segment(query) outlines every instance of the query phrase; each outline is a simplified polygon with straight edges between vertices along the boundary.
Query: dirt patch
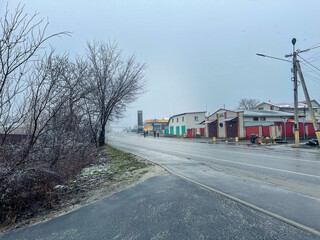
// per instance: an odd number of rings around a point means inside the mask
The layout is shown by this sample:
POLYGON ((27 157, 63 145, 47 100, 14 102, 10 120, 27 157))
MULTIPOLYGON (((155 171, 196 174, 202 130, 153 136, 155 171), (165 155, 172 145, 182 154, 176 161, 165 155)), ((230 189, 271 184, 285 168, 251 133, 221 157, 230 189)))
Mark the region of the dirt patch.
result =
POLYGON ((56 185, 52 191, 48 192, 47 200, 37 207, 29 210, 21 216, 13 223, 0 229, 0 233, 8 232, 14 229, 42 222, 78 209, 93 202, 100 200, 115 193, 131 187, 151 177, 163 174, 166 171, 161 167, 144 159, 108 146, 107 146, 100 152, 99 161, 95 164, 83 169, 74 179, 70 180, 62 185, 56 185))

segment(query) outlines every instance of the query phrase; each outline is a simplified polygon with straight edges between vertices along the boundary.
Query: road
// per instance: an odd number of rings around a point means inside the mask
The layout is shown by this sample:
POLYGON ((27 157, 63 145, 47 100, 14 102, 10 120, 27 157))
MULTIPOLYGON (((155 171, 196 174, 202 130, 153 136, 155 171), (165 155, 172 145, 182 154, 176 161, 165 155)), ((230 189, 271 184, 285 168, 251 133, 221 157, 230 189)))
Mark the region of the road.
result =
POLYGON ((290 240, 294 239, 305 240, 314 240, 319 238, 315 235, 310 234, 258 212, 196 185, 183 180, 171 174, 164 174, 150 179, 127 190, 118 193, 97 202, 65 215, 37 225, 11 232, 0 237, 1 240, 20 240, 24 239, 43 240, 73 239, 77 240, 86 239, 90 240, 115 239, 123 240, 130 239, 170 239, 174 240, 181 239, 185 240, 206 239, 243 239, 247 240, 268 239, 275 239, 290 240))
POLYGON ((289 151, 281 149, 275 150, 223 144, 208 144, 177 139, 153 138, 144 138, 138 135, 111 135, 108 140, 111 145, 133 153, 163 165, 169 172, 149 179, 137 185, 74 211, 42 223, 20 229, 0 235, 0 240, 39 239, 48 239, 52 240, 63 239, 174 239, 278 239, 288 240, 295 239, 311 240, 320 239, 319 229, 320 201, 318 196, 319 186, 319 153, 309 153, 303 150, 293 149, 289 151))
POLYGON ((305 149, 256 147, 249 147, 245 145, 217 144, 207 144, 177 139, 157 138, 150 137, 146 138, 136 135, 121 134, 109 136, 109 143, 114 146, 150 160, 162 165, 172 172, 202 185, 257 209, 294 224, 320 232, 320 156, 318 152, 310 152, 305 149))

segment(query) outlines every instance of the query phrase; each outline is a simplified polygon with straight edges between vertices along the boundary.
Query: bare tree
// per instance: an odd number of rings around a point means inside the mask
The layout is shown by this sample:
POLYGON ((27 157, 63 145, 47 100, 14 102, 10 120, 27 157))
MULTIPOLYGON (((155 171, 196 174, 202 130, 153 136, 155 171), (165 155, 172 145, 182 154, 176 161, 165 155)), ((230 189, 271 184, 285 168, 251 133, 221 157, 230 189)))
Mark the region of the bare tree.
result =
POLYGON ((260 101, 256 99, 252 99, 244 98, 239 101, 238 109, 245 110, 251 110, 255 108, 260 102, 260 101))
POLYGON ((25 102, 20 100, 24 98, 24 92, 28 86, 26 79, 26 75, 30 69, 32 61, 36 59, 36 53, 47 40, 53 37, 69 33, 67 32, 62 32, 46 36, 45 34, 48 24, 43 19, 37 20, 37 12, 30 16, 26 13, 24 13, 24 7, 19 4, 11 15, 7 6, 4 16, 0 18, 0 110, 0 130, 5 134, 1 144, 3 144, 5 136, 21 125, 23 121, 25 113, 25 102))
POLYGON ((87 55, 89 63, 90 80, 90 89, 92 90, 90 96, 90 103, 93 108, 89 107, 89 118, 92 127, 98 126, 98 132, 96 132, 96 128, 92 128, 92 134, 98 134, 93 137, 98 140, 98 145, 102 147, 105 143, 105 134, 106 126, 108 122, 122 117, 128 104, 136 100, 138 96, 144 92, 145 85, 146 83, 143 78, 143 72, 145 68, 145 64, 136 63, 134 56, 127 58, 122 57, 121 52, 115 43, 107 44, 101 42, 87 43, 87 55))
MULTIPOLYGON (((81 169, 97 158, 97 152, 95 147, 90 141, 92 136, 88 123, 87 106, 91 106, 90 113, 96 113, 93 103, 87 104, 90 94, 93 90, 94 84, 90 84, 90 74, 87 62, 78 58, 71 62, 68 55, 56 56, 53 51, 41 57, 36 54, 47 39, 67 32, 54 34, 46 37, 45 33, 48 23, 36 20, 37 13, 31 16, 24 14, 23 8, 19 4, 14 13, 10 15, 7 7, 4 17, 0 19, 1 30, 0 41, 0 131, 4 133, 0 140, 0 213, 0 224, 7 219, 13 219, 17 216, 15 212, 20 212, 46 195, 47 190, 71 177, 81 169), (26 128, 27 134, 26 138, 12 144, 5 143, 5 137, 22 124, 26 128)), ((93 114, 89 116, 97 116, 93 114)))

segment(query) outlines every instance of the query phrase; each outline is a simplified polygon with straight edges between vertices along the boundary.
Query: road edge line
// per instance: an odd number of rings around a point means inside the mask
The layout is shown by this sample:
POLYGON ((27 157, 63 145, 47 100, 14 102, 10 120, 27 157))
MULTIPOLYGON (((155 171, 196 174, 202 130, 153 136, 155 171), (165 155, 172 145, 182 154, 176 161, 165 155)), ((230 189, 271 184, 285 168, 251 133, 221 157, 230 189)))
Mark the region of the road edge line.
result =
POLYGON ((219 190, 213 188, 188 178, 179 174, 175 173, 164 166, 160 164, 157 164, 162 167, 170 173, 174 175, 191 183, 195 184, 225 197, 229 199, 239 203, 245 206, 255 210, 272 217, 283 222, 302 230, 307 231, 318 236, 320 236, 320 231, 296 222, 287 218, 281 216, 259 207, 247 202, 240 199, 232 196, 219 190))

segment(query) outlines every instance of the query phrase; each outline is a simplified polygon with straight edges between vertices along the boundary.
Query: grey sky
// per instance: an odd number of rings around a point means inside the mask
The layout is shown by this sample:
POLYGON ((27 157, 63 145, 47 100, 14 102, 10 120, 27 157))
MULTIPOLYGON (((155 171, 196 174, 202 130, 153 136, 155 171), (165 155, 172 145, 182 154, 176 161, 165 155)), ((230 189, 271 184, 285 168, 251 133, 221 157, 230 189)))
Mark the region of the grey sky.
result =
MULTIPOLYGON (((283 58, 285 54, 292 52, 291 38, 296 37, 298 49, 305 49, 320 43, 319 19, 320 1, 295 1, 291 0, 269 1, 234 0, 188 1, 137 1, 133 0, 121 1, 47 0, 21 0, 28 12, 38 11, 41 17, 48 17, 50 24, 47 32, 72 31, 72 37, 55 38, 49 43, 60 52, 68 51, 71 55, 83 54, 86 41, 98 40, 109 41, 116 41, 125 54, 135 54, 138 60, 148 65, 145 75, 148 82, 148 92, 136 102, 130 105, 124 119, 119 122, 117 126, 133 126, 136 122, 137 110, 143 110, 144 119, 169 117, 174 114, 191 111, 202 111, 207 109, 211 113, 224 106, 231 109, 235 108, 241 98, 245 97, 274 102, 293 102, 293 96, 290 67, 290 63, 255 56, 257 52, 283 58)), ((311 79, 305 75, 311 98, 319 100, 320 80, 320 72, 314 69, 311 79)), ((319 48, 300 56, 308 58, 320 52, 319 48)), ((8 5, 13 8, 20 1, 10 0, 8 5)), ((1 13, 6 5, 6 0, 0 0, 1 13)), ((304 100, 301 88, 299 88, 299 99, 304 100)), ((320 68, 320 62, 314 61, 314 65, 320 68)), ((314 56, 311 60, 318 60, 314 56)))

